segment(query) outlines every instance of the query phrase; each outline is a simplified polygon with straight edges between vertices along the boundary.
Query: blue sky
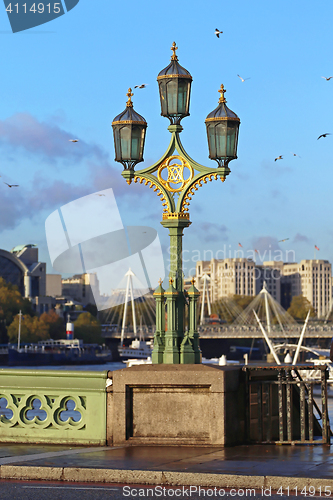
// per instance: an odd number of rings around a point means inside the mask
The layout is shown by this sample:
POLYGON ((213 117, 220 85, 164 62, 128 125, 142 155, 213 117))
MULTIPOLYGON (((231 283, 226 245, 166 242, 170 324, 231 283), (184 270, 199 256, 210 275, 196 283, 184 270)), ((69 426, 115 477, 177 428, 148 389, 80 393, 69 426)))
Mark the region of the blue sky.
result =
MULTIPOLYGON (((256 248, 265 259, 287 251, 294 252, 295 260, 314 258, 314 244, 319 247, 316 257, 333 261, 333 230, 331 226, 332 158, 333 146, 333 82, 320 77, 333 75, 332 50, 332 2, 325 0, 319 6, 309 1, 277 2, 238 0, 226 3, 218 1, 200 2, 185 0, 175 4, 147 1, 80 0, 79 4, 65 15, 40 27, 13 34, 4 7, 0 5, 1 85, 0 126, 0 173, 2 181, 20 185, 11 189, 0 183, 0 247, 8 250, 19 244, 36 243, 40 250, 40 260, 47 262, 47 271, 52 272, 45 237, 45 219, 55 210, 81 196, 112 186, 124 225, 149 225, 157 230, 167 259, 168 233, 160 224, 162 209, 157 196, 144 186, 127 185, 121 176, 122 165, 115 163, 111 122, 125 107, 127 88, 143 83, 149 84, 145 89, 136 91, 133 100, 135 110, 144 116, 148 123, 143 167, 153 163, 163 154, 169 143, 168 120, 161 116, 156 76, 170 61, 172 41, 177 42, 179 61, 193 76, 190 116, 183 120, 182 142, 190 156, 206 166, 217 164, 209 160, 204 119, 217 105, 220 84, 225 84, 228 105, 241 119, 237 160, 230 163, 231 173, 223 185, 219 180, 208 184, 196 192, 190 206, 191 226, 185 230, 184 247, 190 260, 215 255, 224 249, 234 257, 241 242, 245 256, 256 248), (224 32, 219 39, 213 34, 216 27, 224 32), (328 132, 332 135, 317 141, 319 135, 328 132), (77 137, 80 142, 73 145, 69 140, 77 137), (250 79, 242 83, 237 74, 250 79), (278 155, 283 155, 283 160, 273 162, 278 155)), ((187 273, 196 263, 186 262, 187 273)))

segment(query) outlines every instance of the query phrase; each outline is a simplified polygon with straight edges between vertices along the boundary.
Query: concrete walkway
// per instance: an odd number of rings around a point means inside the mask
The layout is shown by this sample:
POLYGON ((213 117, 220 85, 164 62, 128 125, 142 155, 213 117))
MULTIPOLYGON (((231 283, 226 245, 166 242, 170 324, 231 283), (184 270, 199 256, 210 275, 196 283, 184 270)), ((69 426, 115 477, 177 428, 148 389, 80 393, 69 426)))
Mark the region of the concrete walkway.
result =
POLYGON ((134 484, 198 486, 207 487, 270 488, 277 491, 280 487, 301 488, 312 486, 318 489, 328 487, 333 491, 333 454, 330 446, 287 446, 265 445, 240 446, 229 448, 203 447, 150 447, 146 446, 134 447, 129 446, 111 447, 70 447, 54 445, 32 445, 4 444, 0 447, 0 479, 48 480, 134 484))

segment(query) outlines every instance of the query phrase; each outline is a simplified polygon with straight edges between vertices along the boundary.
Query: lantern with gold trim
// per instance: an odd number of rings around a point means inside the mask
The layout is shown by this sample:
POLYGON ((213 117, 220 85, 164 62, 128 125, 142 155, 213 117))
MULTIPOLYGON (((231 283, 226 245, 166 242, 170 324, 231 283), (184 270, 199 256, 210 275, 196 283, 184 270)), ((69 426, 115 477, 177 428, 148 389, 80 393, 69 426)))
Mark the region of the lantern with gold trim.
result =
POLYGON ((182 118, 189 115, 190 92, 191 88, 192 77, 188 71, 179 64, 177 55, 176 54, 177 47, 174 41, 171 49, 173 53, 170 64, 160 72, 157 78, 159 88, 161 107, 161 115, 169 118, 171 124, 179 124, 182 118))
POLYGON ((130 87, 127 94, 128 99, 126 103, 126 109, 120 114, 115 117, 112 123, 114 137, 115 151, 116 156, 115 161, 122 163, 126 170, 134 170, 134 166, 138 163, 143 161, 143 153, 147 123, 143 117, 134 111, 131 98, 133 95, 130 87))
POLYGON ((205 121, 207 132, 209 152, 209 158, 217 161, 219 167, 226 166, 232 160, 237 158, 237 151, 238 135, 240 120, 238 116, 226 106, 226 100, 224 96, 226 91, 222 84, 219 90, 221 95, 218 107, 209 113, 205 121))

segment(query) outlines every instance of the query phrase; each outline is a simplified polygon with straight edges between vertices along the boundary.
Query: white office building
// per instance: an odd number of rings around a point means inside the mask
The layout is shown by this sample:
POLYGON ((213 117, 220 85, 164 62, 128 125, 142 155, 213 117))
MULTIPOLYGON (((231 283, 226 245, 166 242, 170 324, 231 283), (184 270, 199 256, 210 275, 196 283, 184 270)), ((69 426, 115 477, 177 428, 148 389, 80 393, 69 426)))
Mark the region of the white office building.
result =
POLYGON ((233 295, 256 296, 263 287, 263 283, 265 280, 267 290, 277 302, 287 309, 294 296, 303 295, 311 303, 319 318, 325 317, 330 311, 332 307, 332 273, 331 264, 326 260, 303 260, 299 263, 285 263, 281 261, 267 261, 258 266, 252 259, 238 258, 220 260, 214 259, 210 261, 198 261, 196 265, 196 286, 202 292, 205 279, 211 302, 233 295))
POLYGON ((295 296, 302 295, 311 303, 316 313, 318 318, 324 318, 330 312, 332 305, 332 271, 331 264, 326 260, 301 260, 300 263, 265 262, 264 265, 273 264, 282 271, 282 279, 281 284, 284 294, 290 297, 290 301, 295 296))
POLYGON ((240 258, 228 258, 223 260, 212 259, 209 261, 198 261, 196 265, 196 285, 201 292, 203 290, 204 280, 206 280, 206 287, 209 290, 211 301, 218 300, 233 295, 254 296, 258 294, 263 287, 263 282, 266 281, 266 287, 275 300, 280 301, 280 274, 279 270, 266 266, 258 266, 252 259, 240 258))

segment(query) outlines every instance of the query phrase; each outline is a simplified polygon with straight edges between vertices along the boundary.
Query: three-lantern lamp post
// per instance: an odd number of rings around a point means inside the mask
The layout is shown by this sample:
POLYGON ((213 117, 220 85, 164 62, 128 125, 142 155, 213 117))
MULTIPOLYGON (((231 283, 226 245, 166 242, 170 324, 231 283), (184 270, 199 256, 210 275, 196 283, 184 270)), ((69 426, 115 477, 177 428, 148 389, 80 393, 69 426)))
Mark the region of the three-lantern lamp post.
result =
POLYGON ((138 182, 154 189, 162 202, 163 210, 161 225, 169 229, 170 241, 170 262, 169 287, 164 291, 161 281, 154 293, 156 301, 156 327, 152 357, 152 362, 156 364, 192 364, 201 362, 201 355, 197 325, 197 301, 200 294, 194 285, 194 278, 190 288, 184 292, 182 257, 182 244, 183 230, 191 224, 189 216, 189 204, 196 190, 208 181, 221 179, 223 183, 230 172, 229 162, 237 157, 238 132, 240 123, 238 116, 226 106, 225 91, 223 84, 219 89, 220 95, 218 105, 205 119, 209 150, 209 158, 217 162, 217 168, 205 167, 192 159, 185 150, 179 136, 183 128, 180 121, 189 114, 190 96, 192 77, 188 71, 179 64, 176 49, 175 41, 171 47, 172 55, 170 64, 160 72, 157 78, 161 105, 161 114, 170 120, 169 130, 171 134, 171 140, 168 148, 161 158, 152 166, 136 171, 136 165, 142 161, 147 124, 146 120, 133 109, 132 90, 128 90, 125 110, 114 118, 112 123, 115 149, 115 160, 123 165, 124 169, 122 175, 129 184, 138 182), (188 325, 185 325, 185 307, 188 307, 188 325))

